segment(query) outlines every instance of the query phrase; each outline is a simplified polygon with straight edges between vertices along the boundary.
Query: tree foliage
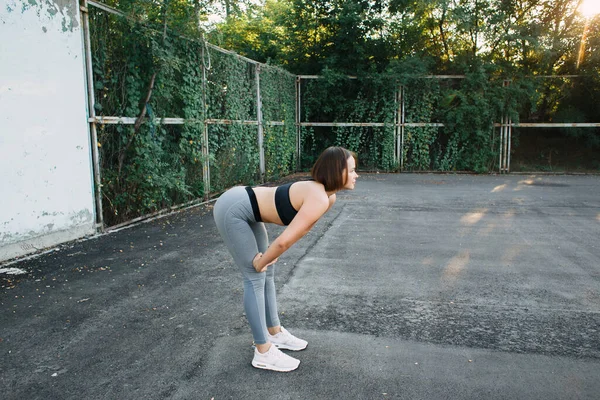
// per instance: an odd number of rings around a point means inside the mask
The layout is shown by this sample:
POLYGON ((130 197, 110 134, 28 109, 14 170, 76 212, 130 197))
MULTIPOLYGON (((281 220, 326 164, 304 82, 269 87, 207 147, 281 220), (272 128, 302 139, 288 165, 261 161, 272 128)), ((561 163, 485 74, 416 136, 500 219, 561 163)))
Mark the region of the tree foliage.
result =
MULTIPOLYGON (((276 63, 297 74, 339 74, 388 78, 385 88, 395 87, 402 77, 417 71, 422 75, 447 74, 466 74, 468 78, 447 92, 445 83, 429 94, 408 94, 425 103, 408 107, 423 119, 417 122, 439 121, 448 123, 448 128, 441 131, 434 128, 409 128, 408 144, 416 147, 407 149, 407 165, 419 169, 463 169, 481 171, 491 168, 495 156, 493 123, 499 121, 501 111, 510 114, 513 121, 546 122, 558 121, 597 122, 600 115, 598 105, 599 39, 600 17, 586 19, 579 11, 582 0, 399 0, 377 1, 349 0, 269 0, 240 17, 229 19, 216 27, 211 35, 226 46, 258 60, 276 63), (535 78, 575 74, 582 76, 575 79, 535 78), (511 85, 502 87, 506 78, 511 85), (466 145, 477 146, 472 152, 466 145), (448 95, 455 100, 447 104, 448 95), (414 141, 421 136, 425 142, 414 141)), ((304 116, 307 121, 340 121, 361 115, 359 98, 368 103, 393 102, 390 90, 373 90, 369 99, 364 91, 352 91, 349 80, 339 79, 338 84, 349 88, 335 90, 329 80, 322 80, 325 89, 317 90, 318 82, 310 86, 309 90, 325 94, 321 105, 316 107, 307 100, 306 109, 315 111, 304 116), (359 107, 352 113, 345 109, 353 104, 359 107), (336 110, 325 114, 330 107, 336 110)), ((344 128, 341 136, 333 129, 318 128, 308 130, 306 151, 317 150, 332 142, 331 136, 348 138, 350 144, 363 137, 362 146, 368 146, 367 141, 376 136, 372 128, 344 128), (321 144, 315 144, 313 138, 321 138, 321 144)), ((591 144, 597 143, 598 129, 537 130, 539 136, 552 136, 562 132, 591 144)), ((387 161, 369 167, 388 168, 387 161)), ((431 87, 422 80, 415 87, 431 87)), ((385 122, 380 120, 366 119, 361 122, 385 122)))

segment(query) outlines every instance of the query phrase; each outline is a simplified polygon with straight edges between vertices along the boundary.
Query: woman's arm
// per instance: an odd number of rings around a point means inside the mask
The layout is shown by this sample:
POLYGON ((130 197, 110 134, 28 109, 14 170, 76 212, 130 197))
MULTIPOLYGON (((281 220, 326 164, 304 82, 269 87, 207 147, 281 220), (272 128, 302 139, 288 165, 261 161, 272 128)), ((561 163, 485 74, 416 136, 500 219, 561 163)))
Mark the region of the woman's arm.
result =
MULTIPOLYGON (((278 258, 282 254, 307 233, 321 217, 328 210, 332 204, 331 199, 327 197, 325 193, 316 191, 309 194, 295 217, 292 221, 279 237, 276 238, 263 255, 255 258, 252 264, 258 272, 262 272, 278 258)), ((334 198, 333 202, 335 202, 335 194, 334 198)))

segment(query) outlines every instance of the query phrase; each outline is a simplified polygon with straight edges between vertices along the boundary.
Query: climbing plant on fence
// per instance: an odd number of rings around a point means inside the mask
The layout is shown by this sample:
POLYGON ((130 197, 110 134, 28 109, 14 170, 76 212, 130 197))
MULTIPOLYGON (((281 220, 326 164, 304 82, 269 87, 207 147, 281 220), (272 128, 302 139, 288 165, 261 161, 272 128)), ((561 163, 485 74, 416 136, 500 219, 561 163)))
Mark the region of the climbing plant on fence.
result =
POLYGON ((264 140, 266 175, 272 178, 279 178, 290 174, 295 171, 297 159, 296 144, 297 139, 295 115, 296 100, 295 83, 297 77, 280 69, 267 66, 261 66, 260 75, 260 84, 262 96, 263 121, 272 121, 281 122, 283 125, 264 125, 264 140))
MULTIPOLYGON (((254 66, 232 55, 223 55, 210 48, 209 52, 211 63, 208 77, 207 92, 207 118, 237 121, 256 121, 256 106, 255 101, 256 89, 254 66)), ((259 154, 257 136, 257 127, 253 125, 245 125, 239 122, 225 125, 219 124, 209 124, 209 145, 211 160, 211 183, 217 191, 241 182, 252 183, 256 182, 259 165, 259 154)))
POLYGON ((530 86, 521 80, 506 86, 503 79, 493 77, 476 68, 459 79, 439 78, 426 75, 423 70, 414 67, 413 62, 395 67, 390 73, 371 75, 354 79, 328 71, 319 79, 308 79, 302 86, 303 120, 313 122, 334 122, 378 123, 384 126, 307 126, 303 131, 303 167, 308 168, 322 149, 330 145, 342 145, 359 154, 360 167, 369 170, 397 170, 401 161, 395 159, 395 133, 394 122, 403 116, 404 123, 409 124, 397 140, 402 140, 402 164, 405 171, 464 171, 487 172, 493 170, 499 154, 499 144, 494 123, 500 122, 502 115, 509 115, 514 123, 519 121, 519 111, 528 100, 532 90, 530 86), (402 91, 404 110, 400 110, 397 98, 398 91, 402 91), (435 124, 439 125, 410 126, 415 123, 435 124))
MULTIPOLYGON (((436 79, 426 79, 408 76, 401 80, 404 89, 405 107, 404 121, 408 123, 439 122, 439 116, 436 112, 439 108, 441 100, 440 86, 444 83, 436 79)), ((431 170, 436 160, 445 149, 444 142, 440 134, 440 128, 433 126, 412 127, 405 127, 403 150, 402 155, 404 162, 404 169, 409 170, 431 170)))
POLYGON ((199 142, 201 136, 193 127, 155 124, 152 117, 184 117, 184 113, 191 113, 183 107, 188 101, 185 89, 187 85, 183 77, 185 68, 193 68, 197 63, 194 52, 187 49, 187 44, 137 23, 92 9, 90 14, 96 111, 96 115, 120 116, 137 118, 143 111, 149 118, 147 123, 132 125, 100 125, 98 129, 104 210, 104 220, 110 225, 187 200, 202 190, 190 165, 201 161, 192 159, 195 141, 199 142))
POLYGON ((442 93, 444 97, 444 105, 440 118, 444 123, 443 135, 446 142, 445 151, 440 153, 442 157, 434 167, 443 170, 475 171, 481 173, 492 170, 498 155, 498 145, 494 140, 494 122, 501 120, 501 116, 507 111, 506 106, 502 80, 492 80, 480 70, 472 73, 468 73, 456 88, 447 88, 442 93))
MULTIPOLYGON (((104 220, 108 226, 154 211, 220 191, 236 184, 251 184, 260 181, 259 162, 255 63, 248 62, 233 54, 226 54, 210 47, 201 41, 190 40, 168 33, 166 29, 155 29, 129 19, 103 12, 92 7, 90 11, 90 29, 96 109, 96 115, 137 118, 136 124, 98 125, 104 220), (185 123, 177 125, 160 124, 160 118, 182 118, 185 123), (203 169, 210 164, 211 188, 204 187, 203 169), (202 155, 204 129, 208 130, 208 157, 202 155)), ((267 164, 265 179, 275 178, 292 172, 295 164, 294 77, 277 68, 263 65, 260 74, 260 85, 265 121, 271 118, 284 122, 281 126, 265 126, 264 148, 267 164)))
POLYGON ((394 158, 394 110, 397 106, 394 101, 395 88, 389 79, 374 75, 350 79, 346 76, 329 71, 325 71, 321 78, 308 80, 302 85, 302 100, 303 120, 313 122, 373 122, 386 124, 382 126, 361 126, 307 127, 302 131, 303 145, 303 153, 302 166, 308 168, 323 149, 331 145, 343 146, 357 153, 361 168, 391 170, 395 169, 394 158))
MULTIPOLYGON (((164 26, 151 26, 90 7, 89 12, 96 111, 97 116, 128 117, 130 121, 117 125, 98 125, 104 223, 111 225, 170 206, 215 193, 237 184, 253 184, 289 175, 298 163, 307 170, 325 147, 332 145, 344 146, 359 154, 359 168, 366 170, 426 170, 487 172, 496 169, 500 151, 498 124, 507 115, 514 124, 522 117, 563 121, 587 121, 596 119, 598 102, 584 100, 598 98, 597 80, 556 83, 541 85, 516 76, 507 82, 504 71, 491 65, 470 64, 462 79, 435 79, 429 75, 432 69, 417 57, 390 64, 385 72, 365 73, 350 80, 345 74, 325 69, 318 79, 301 79, 301 158, 296 152, 296 77, 281 69, 240 57, 199 40, 187 39, 172 33, 164 26), (258 144, 261 128, 264 154, 264 172, 258 144), (180 124, 168 124, 161 118, 179 118, 180 124), (410 126, 416 123, 432 123, 438 126, 410 126), (210 171, 210 187, 206 187, 206 172, 210 171), (400 120, 407 124, 401 129, 396 123, 400 120), (311 125, 321 121, 333 126, 311 125), (400 93, 405 108, 400 109, 400 93)), ((597 130, 571 130, 574 139, 585 141, 593 151, 598 145, 597 130)))

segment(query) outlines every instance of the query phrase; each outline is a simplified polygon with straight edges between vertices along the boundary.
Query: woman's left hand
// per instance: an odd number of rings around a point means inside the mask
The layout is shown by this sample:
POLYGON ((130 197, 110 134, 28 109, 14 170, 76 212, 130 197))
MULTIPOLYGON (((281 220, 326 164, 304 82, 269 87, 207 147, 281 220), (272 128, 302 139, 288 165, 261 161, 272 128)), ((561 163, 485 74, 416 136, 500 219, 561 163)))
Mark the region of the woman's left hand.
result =
POLYGON ((252 262, 253 266, 258 273, 263 272, 271 265, 272 265, 278 261, 278 257, 263 267, 261 268, 258 264, 264 253, 258 252, 252 262))

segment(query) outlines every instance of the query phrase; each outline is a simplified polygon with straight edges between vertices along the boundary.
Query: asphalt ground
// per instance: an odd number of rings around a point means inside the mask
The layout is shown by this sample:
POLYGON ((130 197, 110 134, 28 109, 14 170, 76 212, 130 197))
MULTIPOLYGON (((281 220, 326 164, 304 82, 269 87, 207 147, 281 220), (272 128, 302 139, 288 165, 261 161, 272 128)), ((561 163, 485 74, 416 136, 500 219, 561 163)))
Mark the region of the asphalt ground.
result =
MULTIPOLYGON (((241 278, 216 230, 208 204, 87 240, 63 245, 49 253, 5 266, 26 271, 22 276, 2 275, 0 293, 0 396, 4 399, 527 399, 599 399, 600 387, 600 180, 599 176, 491 176, 424 174, 364 174, 353 191, 340 193, 336 204, 322 220, 275 264, 279 306, 283 326, 310 343, 306 350, 291 354, 302 360, 299 369, 286 374, 253 369, 250 330, 243 314, 241 278)), ((267 226, 273 239, 283 228, 267 226)))

